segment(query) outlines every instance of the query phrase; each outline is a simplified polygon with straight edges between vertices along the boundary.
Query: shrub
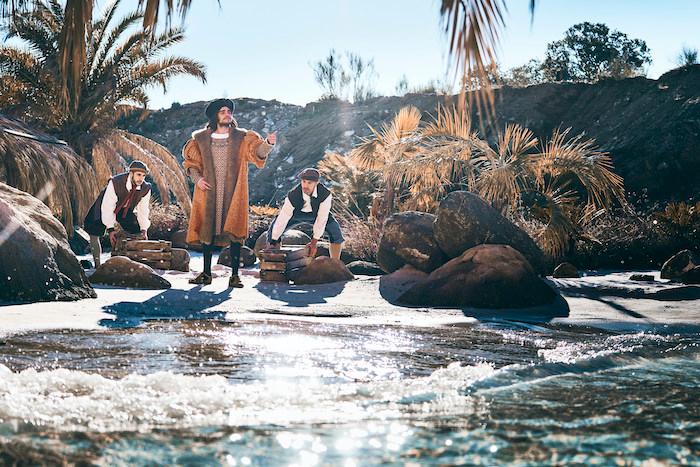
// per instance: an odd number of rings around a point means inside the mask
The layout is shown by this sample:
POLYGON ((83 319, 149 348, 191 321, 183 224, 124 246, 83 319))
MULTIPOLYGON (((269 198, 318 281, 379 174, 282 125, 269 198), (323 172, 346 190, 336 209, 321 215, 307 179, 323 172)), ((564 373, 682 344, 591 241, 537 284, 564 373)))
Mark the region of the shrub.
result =
POLYGON ((376 262, 376 255, 381 235, 381 226, 377 222, 360 217, 349 211, 344 212, 336 214, 336 218, 341 226, 342 232, 345 239, 344 251, 350 256, 358 260, 376 262))
POLYGON ((148 231, 149 239, 156 240, 165 240, 170 241, 173 234, 179 230, 183 230, 187 229, 187 219, 184 212, 180 206, 175 204, 165 205, 155 202, 151 202, 150 219, 151 225, 148 231))

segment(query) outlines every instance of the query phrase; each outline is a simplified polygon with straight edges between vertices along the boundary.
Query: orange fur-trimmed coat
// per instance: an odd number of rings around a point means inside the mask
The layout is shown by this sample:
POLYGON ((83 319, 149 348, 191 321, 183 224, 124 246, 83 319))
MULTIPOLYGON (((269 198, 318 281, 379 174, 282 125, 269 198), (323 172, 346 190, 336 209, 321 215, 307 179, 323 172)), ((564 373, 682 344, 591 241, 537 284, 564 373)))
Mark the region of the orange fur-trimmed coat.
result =
POLYGON ((251 163, 260 169, 264 166, 267 156, 274 146, 267 144, 255 131, 232 127, 229 137, 228 151, 229 155, 224 196, 224 213, 216 213, 216 180, 211 149, 211 129, 196 130, 183 148, 184 167, 190 178, 196 173, 202 176, 211 186, 210 190, 205 191, 195 186, 186 240, 187 244, 214 243, 223 247, 229 243, 214 235, 216 215, 225 215, 222 232, 228 234, 233 241, 243 242, 248 234, 249 191, 248 186, 248 164, 251 163))

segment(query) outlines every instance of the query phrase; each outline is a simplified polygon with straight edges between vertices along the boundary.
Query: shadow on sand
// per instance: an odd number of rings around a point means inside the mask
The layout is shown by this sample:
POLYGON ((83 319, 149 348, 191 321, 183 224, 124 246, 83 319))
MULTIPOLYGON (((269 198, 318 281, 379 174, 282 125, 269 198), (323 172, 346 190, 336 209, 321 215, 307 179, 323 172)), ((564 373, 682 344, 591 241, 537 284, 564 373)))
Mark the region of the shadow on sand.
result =
POLYGON ((572 281, 558 281, 558 287, 562 295, 569 297, 590 299, 604 304, 628 316, 639 319, 648 319, 648 317, 613 300, 617 298, 628 299, 643 299, 661 301, 675 301, 696 300, 700 299, 700 287, 694 286, 674 286, 668 287, 664 285, 654 284, 632 288, 609 285, 599 285, 593 286, 572 281))
MULTIPOLYGON (((254 288, 266 296, 274 300, 284 302, 286 307, 305 308, 314 305, 327 303, 327 298, 339 295, 345 287, 346 282, 337 282, 325 284, 297 286, 280 283, 266 282, 260 281, 254 288)), ((313 315, 318 315, 318 312, 313 315)))
POLYGON ((143 302, 120 302, 103 307, 105 312, 115 315, 115 319, 103 319, 98 323, 102 326, 113 328, 126 328, 138 326, 145 321, 154 320, 224 320, 226 315, 226 311, 204 311, 230 299, 230 288, 218 293, 203 291, 201 286, 189 290, 169 289, 143 302))
MULTIPOLYGON (((494 309, 482 308, 461 308, 464 316, 471 317, 482 321, 499 320, 513 321, 531 323, 546 323, 555 318, 567 318, 571 312, 569 306, 565 299, 559 294, 557 290, 553 287, 557 295, 556 299, 550 304, 535 307, 494 309)), ((391 304, 407 308, 427 308, 418 306, 409 306, 398 302, 399 297, 421 279, 422 275, 404 276, 397 279, 387 275, 380 279, 379 291, 381 296, 391 304)), ((441 308, 429 307, 435 311, 441 308)), ((446 309, 455 309, 453 306, 446 309)))

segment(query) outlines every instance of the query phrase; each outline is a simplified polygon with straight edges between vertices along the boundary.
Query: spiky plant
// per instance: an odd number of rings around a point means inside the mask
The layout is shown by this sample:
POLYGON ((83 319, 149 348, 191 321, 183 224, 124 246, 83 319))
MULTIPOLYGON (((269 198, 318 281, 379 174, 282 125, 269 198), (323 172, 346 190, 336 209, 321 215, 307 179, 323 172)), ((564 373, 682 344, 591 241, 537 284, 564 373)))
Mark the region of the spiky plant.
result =
POLYGON ((347 206, 350 211, 357 215, 362 216, 368 215, 372 202, 372 195, 378 188, 378 177, 375 172, 360 170, 355 164, 351 158, 335 152, 325 153, 323 160, 319 161, 318 168, 324 178, 333 186, 334 197, 339 201, 333 205, 335 210, 340 206, 347 206))
POLYGON ((469 114, 463 108, 439 106, 433 120, 418 132, 413 138, 416 149, 412 157, 394 164, 388 171, 395 184, 402 186, 406 191, 403 206, 408 209, 424 211, 432 211, 437 207, 437 203, 448 190, 459 188, 472 188, 474 184, 479 151, 477 134, 472 130, 469 114))
POLYGON ((521 195, 528 185, 528 179, 532 157, 531 153, 538 143, 537 139, 530 130, 510 123, 499 136, 497 143, 494 148, 483 142, 477 143, 483 155, 480 159, 478 181, 475 187, 477 192, 487 201, 502 211, 507 212, 514 212, 519 207, 521 195))
POLYGON ((378 171, 387 186, 392 186, 400 200, 399 209, 433 211, 447 192, 456 189, 466 189, 477 193, 514 221, 528 227, 545 251, 559 257, 569 248, 573 240, 585 234, 586 225, 597 216, 616 205, 626 206, 622 177, 613 172, 611 158, 596 146, 594 141, 580 135, 569 137, 570 130, 557 130, 541 146, 531 131, 518 125, 508 125, 493 146, 478 137, 471 127, 467 112, 457 107, 439 109, 434 121, 422 128, 417 127, 402 139, 381 139, 376 135, 362 144, 360 154, 365 162, 364 167, 378 171), (392 158, 398 151, 403 155, 399 158, 392 158))
POLYGON ((145 138, 115 130, 117 118, 134 109, 134 104, 147 105, 146 88, 155 85, 165 86, 171 78, 180 75, 190 75, 205 81, 204 66, 185 57, 162 56, 163 52, 185 38, 181 29, 169 29, 151 38, 146 30, 134 30, 145 16, 137 10, 114 22, 120 0, 110 2, 100 17, 89 23, 85 65, 80 76, 80 92, 63 92, 59 63, 63 53, 61 39, 68 16, 57 0, 35 2, 35 8, 25 16, 15 18, 6 25, 7 35, 24 41, 24 48, 8 45, 0 47, 0 83, 4 86, 0 95, 0 106, 41 126, 65 140, 88 161, 92 161, 101 183, 111 175, 123 170, 127 161, 135 159, 148 160, 164 203, 168 204, 171 191, 185 210, 189 211, 189 199, 184 188, 184 176, 174 157, 161 146, 145 138))
POLYGON ((421 114, 419 110, 411 105, 400 109, 396 116, 388 123, 383 123, 378 131, 370 125, 371 135, 362 139, 360 144, 353 148, 349 156, 359 169, 380 173, 383 184, 382 200, 378 215, 382 219, 393 212, 396 195, 396 188, 391 172, 397 163, 413 157, 416 151, 413 139, 419 127, 421 119, 421 114))
POLYGON ((81 221, 92 204, 99 190, 93 171, 89 164, 72 151, 68 145, 45 134, 34 131, 21 122, 0 115, 0 181, 41 199, 64 225, 69 235, 73 233, 73 225, 81 221))

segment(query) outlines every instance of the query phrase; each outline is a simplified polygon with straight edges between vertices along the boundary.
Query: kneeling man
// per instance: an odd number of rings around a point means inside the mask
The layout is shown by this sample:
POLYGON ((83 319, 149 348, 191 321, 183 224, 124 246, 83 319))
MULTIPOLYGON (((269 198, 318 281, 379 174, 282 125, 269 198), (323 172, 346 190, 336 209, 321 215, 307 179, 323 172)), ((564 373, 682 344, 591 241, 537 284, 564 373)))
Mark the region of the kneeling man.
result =
POLYGON ((299 174, 300 184, 289 192, 277 217, 270 227, 267 233, 268 243, 272 249, 278 247, 283 233, 288 229, 302 223, 308 223, 313 225, 313 236, 311 242, 307 245, 309 249, 309 256, 315 257, 317 250, 317 243, 325 231, 329 237, 330 243, 330 257, 336 259, 340 259, 344 239, 338 222, 331 213, 332 195, 329 189, 320 183, 320 174, 318 170, 313 168, 306 168, 299 174))
POLYGON ((90 241, 95 267, 100 265, 101 246, 99 240, 107 231, 113 249, 116 245, 117 237, 115 229, 117 222, 125 232, 134 235, 138 235, 145 239, 147 238, 147 231, 150 225, 150 196, 151 186, 145 179, 148 173, 148 168, 144 162, 134 160, 130 165, 128 172, 119 174, 111 178, 106 187, 102 191, 88 212, 84 221, 84 228, 90 235, 90 241))

